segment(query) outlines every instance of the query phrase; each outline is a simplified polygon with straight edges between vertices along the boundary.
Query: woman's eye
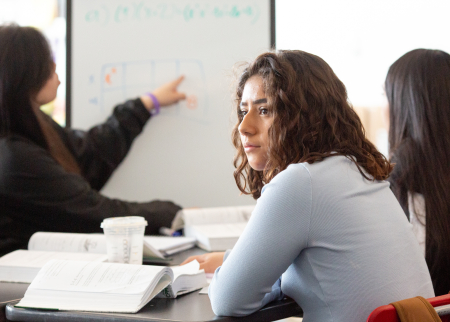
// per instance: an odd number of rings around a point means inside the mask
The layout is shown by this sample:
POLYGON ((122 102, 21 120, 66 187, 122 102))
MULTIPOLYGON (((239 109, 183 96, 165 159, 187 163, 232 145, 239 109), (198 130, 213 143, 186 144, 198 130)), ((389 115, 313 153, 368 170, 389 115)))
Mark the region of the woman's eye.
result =
POLYGON ((268 115, 269 113, 269 109, 265 108, 260 108, 260 114, 263 115, 268 115))
POLYGON ((247 111, 245 110, 240 110, 238 113, 239 116, 245 116, 247 113, 247 111))

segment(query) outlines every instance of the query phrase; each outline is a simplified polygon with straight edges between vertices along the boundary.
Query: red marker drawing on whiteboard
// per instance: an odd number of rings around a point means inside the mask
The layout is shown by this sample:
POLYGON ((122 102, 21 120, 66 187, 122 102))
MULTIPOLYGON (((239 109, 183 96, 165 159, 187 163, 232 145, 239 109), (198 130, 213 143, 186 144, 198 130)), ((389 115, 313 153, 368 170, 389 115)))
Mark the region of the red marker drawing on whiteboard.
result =
POLYGON ((187 106, 189 109, 194 110, 198 107, 198 100, 196 95, 189 95, 186 100, 187 106))
POLYGON ((112 68, 111 73, 106 74, 105 78, 105 82, 110 85, 112 85, 111 77, 113 73, 114 74, 115 74, 117 70, 115 69, 117 68, 112 68))

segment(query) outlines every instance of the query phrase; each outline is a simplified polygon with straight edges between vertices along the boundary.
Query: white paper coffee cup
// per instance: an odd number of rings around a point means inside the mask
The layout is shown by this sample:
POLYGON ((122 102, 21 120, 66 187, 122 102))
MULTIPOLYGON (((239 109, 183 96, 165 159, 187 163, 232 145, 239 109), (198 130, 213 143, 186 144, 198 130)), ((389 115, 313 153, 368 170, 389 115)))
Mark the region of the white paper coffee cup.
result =
POLYGON ((101 228, 103 228, 106 239, 108 262, 126 263, 142 265, 143 253, 143 239, 147 222, 144 217, 132 216, 127 217, 118 217, 106 218, 101 224, 101 228))

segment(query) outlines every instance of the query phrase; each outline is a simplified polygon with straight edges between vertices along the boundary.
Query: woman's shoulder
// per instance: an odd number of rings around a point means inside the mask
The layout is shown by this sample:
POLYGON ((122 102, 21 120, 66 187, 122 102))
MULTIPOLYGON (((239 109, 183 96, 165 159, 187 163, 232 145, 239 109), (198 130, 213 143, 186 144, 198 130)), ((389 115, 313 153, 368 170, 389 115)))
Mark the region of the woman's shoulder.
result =
POLYGON ((311 188, 311 177, 310 173, 308 169, 304 163, 298 163, 296 164, 292 164, 275 176, 268 184, 263 187, 262 194, 265 192, 271 191, 270 195, 281 196, 298 196, 299 193, 304 194, 308 194, 311 188))
POLYGON ((320 192, 321 195, 328 195, 333 196, 338 195, 349 189, 357 188, 363 190, 375 185, 379 188, 389 188, 389 184, 384 181, 377 181, 369 180, 363 176, 355 163, 350 157, 339 155, 335 155, 323 159, 310 164, 306 162, 293 164, 289 165, 286 169, 278 174, 271 182, 276 183, 286 191, 293 189, 297 190, 306 186, 313 192, 320 192))
POLYGON ((358 168, 354 159, 352 156, 340 155, 332 155, 327 157, 320 161, 315 162, 310 164, 305 162, 306 163, 301 163, 306 167, 312 177, 317 180, 325 180, 329 181, 336 180, 356 180, 358 181, 367 179, 362 175, 361 171, 363 171, 367 177, 372 178, 369 174, 368 175, 363 167, 358 168))
POLYGON ((304 181, 310 181, 311 179, 311 174, 307 165, 309 164, 305 163, 296 163, 294 164, 290 164, 286 169, 282 171, 276 176, 274 178, 271 182, 276 182, 281 183, 285 182, 287 183, 293 181, 299 181, 297 180, 304 181))
POLYGON ((326 176, 329 178, 334 173, 339 174, 343 170, 353 166, 351 165, 354 163, 344 156, 334 156, 325 158, 321 161, 317 161, 311 164, 307 162, 297 163, 291 164, 284 170, 279 173, 271 182, 289 182, 293 180, 296 181, 306 181, 310 182, 314 179, 326 176))
POLYGON ((316 161, 313 163, 304 162, 300 163, 291 164, 283 171, 278 174, 279 179, 278 180, 282 179, 286 180, 290 177, 295 176, 300 177, 304 179, 310 179, 318 177, 322 177, 326 176, 329 178, 333 176, 333 174, 340 175, 343 171, 346 172, 351 169, 354 170, 360 174, 354 162, 349 159, 349 157, 340 155, 336 155, 325 158, 320 161, 316 161))

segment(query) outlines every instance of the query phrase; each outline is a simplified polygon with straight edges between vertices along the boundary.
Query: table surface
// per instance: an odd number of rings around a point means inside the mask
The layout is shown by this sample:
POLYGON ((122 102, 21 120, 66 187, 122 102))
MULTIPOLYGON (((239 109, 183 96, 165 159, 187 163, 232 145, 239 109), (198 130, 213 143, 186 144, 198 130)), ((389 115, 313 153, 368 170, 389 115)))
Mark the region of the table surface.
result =
MULTIPOLYGON (((301 309, 292 299, 285 299, 281 301, 271 303, 260 310, 246 317, 239 318, 227 317, 219 317, 214 314, 212 310, 209 298, 206 294, 201 294, 197 291, 190 294, 183 295, 176 299, 162 299, 157 298, 153 299, 143 308, 137 314, 102 313, 71 311, 55 311, 15 308, 14 304, 18 302, 18 299, 22 298, 29 284, 11 283, 0 282, 0 322, 6 321, 5 314, 8 320, 19 321, 34 321, 57 322, 65 321, 102 322, 114 322, 123 321, 127 322, 146 321, 165 321, 169 322, 184 321, 194 322, 201 321, 219 321, 223 322, 234 321, 257 322, 272 321, 303 314, 301 309)), ((169 265, 178 265, 185 259, 190 256, 206 253, 197 247, 178 254, 174 255, 170 261, 169 265)), ((158 262, 145 261, 145 264, 158 264, 158 262)), ((158 261, 162 265, 168 261, 158 261)))
POLYGON ((184 295, 176 299, 162 299, 156 298, 152 300, 143 308, 138 313, 132 314, 83 312, 77 311, 55 311, 28 309, 14 307, 15 302, 10 303, 5 307, 7 320, 20 321, 26 321, 59 322, 68 321, 99 322, 113 322, 160 321, 175 322, 188 321, 192 322, 203 321, 214 321, 229 322, 233 321, 258 322, 272 321, 298 315, 302 312, 299 306, 291 299, 286 299, 272 303, 260 310, 246 317, 239 318, 227 317, 218 317, 212 311, 208 296, 197 291, 190 294, 184 295))
POLYGON ((5 314, 5 308, 7 304, 11 302, 22 298, 29 284, 13 283, 0 282, 0 322, 6 321, 5 314))

